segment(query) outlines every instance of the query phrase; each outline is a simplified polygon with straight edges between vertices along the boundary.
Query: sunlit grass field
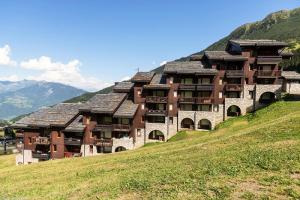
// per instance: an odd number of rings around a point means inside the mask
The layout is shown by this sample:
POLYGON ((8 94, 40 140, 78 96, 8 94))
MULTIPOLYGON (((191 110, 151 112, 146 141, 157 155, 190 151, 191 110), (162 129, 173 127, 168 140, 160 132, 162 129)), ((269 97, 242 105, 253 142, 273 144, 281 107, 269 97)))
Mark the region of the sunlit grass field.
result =
POLYGON ((0 198, 35 199, 300 199, 300 102, 278 102, 259 111, 254 115, 249 115, 228 120, 218 126, 217 130, 209 132, 180 132, 168 142, 147 146, 136 150, 101 156, 56 160, 25 166, 15 166, 14 155, 0 156, 0 198))

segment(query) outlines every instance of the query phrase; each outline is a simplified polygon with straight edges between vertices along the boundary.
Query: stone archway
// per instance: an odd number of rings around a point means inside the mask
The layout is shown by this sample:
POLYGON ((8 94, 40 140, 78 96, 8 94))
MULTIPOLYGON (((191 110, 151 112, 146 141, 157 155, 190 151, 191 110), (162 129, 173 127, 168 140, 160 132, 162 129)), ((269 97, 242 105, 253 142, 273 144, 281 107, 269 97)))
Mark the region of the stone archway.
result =
POLYGON ((240 116, 241 114, 241 110, 238 106, 234 105, 231 105, 227 110, 227 116, 232 117, 240 116))
POLYGON ((184 118, 181 122, 181 128, 184 129, 194 129, 194 121, 192 119, 188 118, 184 118))
POLYGON ((211 130, 212 128, 211 122, 207 119, 201 119, 198 123, 198 129, 211 130))
POLYGON ((165 137, 163 133, 164 132, 162 132, 158 130, 154 130, 150 132, 148 138, 148 139, 152 140, 165 141, 165 137))
POLYGON ((276 96, 275 93, 271 92, 266 92, 262 94, 259 99, 259 103, 262 104, 269 104, 275 101, 276 97, 275 99, 276 96))
POLYGON ((128 149, 124 148, 126 147, 120 146, 116 148, 115 151, 116 152, 126 151, 128 149))

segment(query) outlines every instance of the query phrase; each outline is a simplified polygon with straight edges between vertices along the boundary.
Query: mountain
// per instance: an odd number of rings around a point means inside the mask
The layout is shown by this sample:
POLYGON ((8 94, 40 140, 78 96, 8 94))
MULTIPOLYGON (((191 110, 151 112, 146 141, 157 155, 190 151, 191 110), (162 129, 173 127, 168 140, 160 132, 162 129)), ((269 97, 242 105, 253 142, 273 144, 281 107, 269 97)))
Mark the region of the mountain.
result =
MULTIPOLYGON (((262 20, 252 23, 248 23, 241 26, 236 29, 231 33, 227 36, 214 43, 205 49, 191 55, 198 54, 202 54, 206 50, 224 50, 226 45, 227 41, 231 39, 271 39, 288 42, 290 46, 290 50, 294 52, 294 58, 290 61, 284 62, 283 65, 289 70, 296 70, 300 72, 300 7, 292 10, 284 10, 272 13, 262 20)), ((94 93, 87 93, 75 98, 69 100, 66 102, 71 102, 86 101, 94 95, 98 93, 107 93, 112 91, 112 87, 104 88, 104 89, 94 93)), ((161 66, 151 71, 158 72, 162 72, 164 66, 161 66)), ((188 57, 179 58, 178 61, 183 61, 188 60, 190 56, 186 56, 188 57)))
POLYGON ((260 110, 254 115, 250 114, 225 121, 214 131, 198 132, 200 131, 180 132, 167 142, 163 143, 153 143, 139 149, 112 154, 89 157, 54 160, 23 166, 15 166, 15 155, 0 156, 0 180, 6 180, 1 182, 0 199, 300 199, 300 102, 285 102, 281 101, 260 110))
POLYGON ((38 81, 23 80, 23 81, 14 82, 6 81, 0 81, 0 119, 8 119, 35 111, 44 106, 49 106, 64 101, 73 97, 78 96, 86 92, 85 91, 74 87, 58 83, 38 81))

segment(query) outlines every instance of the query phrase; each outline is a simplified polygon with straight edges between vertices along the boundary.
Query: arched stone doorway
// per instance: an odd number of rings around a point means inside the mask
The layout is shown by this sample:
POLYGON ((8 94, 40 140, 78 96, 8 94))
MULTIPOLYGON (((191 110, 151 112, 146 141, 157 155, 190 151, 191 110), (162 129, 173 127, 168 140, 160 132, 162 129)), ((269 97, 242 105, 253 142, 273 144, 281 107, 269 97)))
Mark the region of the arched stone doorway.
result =
POLYGON ((211 122, 207 119, 201 119, 198 124, 198 129, 209 130, 213 129, 212 128, 211 122))
POLYGON ((188 118, 184 118, 181 122, 181 128, 186 129, 194 129, 194 121, 192 119, 188 118))
POLYGON ((275 101, 275 94, 272 92, 266 92, 262 94, 259 99, 259 103, 264 104, 269 104, 275 101))
POLYGON ((124 148, 126 147, 120 146, 116 148, 115 151, 116 152, 126 151, 128 149, 124 148))
POLYGON ((150 132, 148 138, 148 139, 152 140, 165 141, 165 137, 163 133, 161 131, 157 130, 154 130, 150 132))
POLYGON ((232 117, 240 116, 241 114, 241 110, 238 106, 234 105, 230 106, 227 110, 227 116, 232 117))

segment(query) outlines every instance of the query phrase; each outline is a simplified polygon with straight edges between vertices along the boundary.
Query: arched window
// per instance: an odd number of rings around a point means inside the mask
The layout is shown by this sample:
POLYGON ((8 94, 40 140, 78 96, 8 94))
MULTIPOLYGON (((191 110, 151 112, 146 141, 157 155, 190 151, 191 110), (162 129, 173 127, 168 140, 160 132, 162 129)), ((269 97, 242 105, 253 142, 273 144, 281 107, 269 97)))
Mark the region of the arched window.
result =
POLYGON ((116 152, 126 151, 126 148, 122 146, 120 146, 116 148, 115 151, 116 152))
POLYGON ((269 104, 275 101, 275 94, 271 92, 266 92, 262 94, 259 99, 259 103, 264 104, 269 104))
POLYGON ((151 131, 149 135, 149 139, 153 140, 164 141, 165 141, 165 139, 164 134, 160 131, 156 130, 152 130, 154 131, 151 131))
POLYGON ((211 128, 211 122, 209 120, 205 119, 201 119, 198 124, 198 129, 211 130, 212 126, 211 128))
POLYGON ((227 110, 227 116, 236 117, 236 116, 240 116, 241 114, 241 110, 238 106, 234 105, 230 106, 227 110))
POLYGON ((181 128, 188 129, 194 129, 194 123, 192 119, 188 118, 184 118, 181 122, 181 128))

